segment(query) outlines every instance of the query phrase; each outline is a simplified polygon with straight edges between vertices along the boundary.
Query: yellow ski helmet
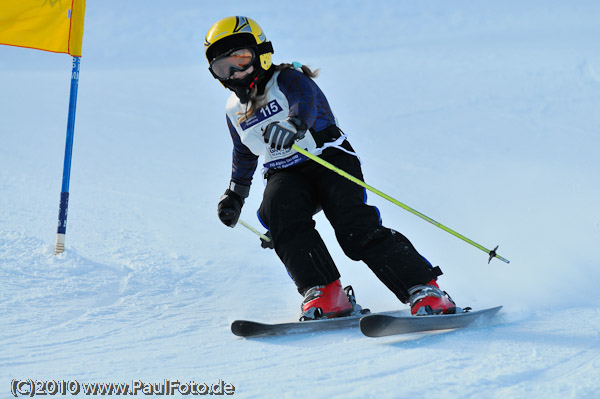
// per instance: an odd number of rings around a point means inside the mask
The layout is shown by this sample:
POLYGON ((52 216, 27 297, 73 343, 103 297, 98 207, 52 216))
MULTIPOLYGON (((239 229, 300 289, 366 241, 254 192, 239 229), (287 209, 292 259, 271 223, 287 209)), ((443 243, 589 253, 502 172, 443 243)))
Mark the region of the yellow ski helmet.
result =
POLYGON ((230 16, 222 19, 213 24, 206 36, 204 45, 205 49, 205 54, 209 63, 218 56, 225 53, 230 50, 247 46, 253 48, 260 61, 260 65, 263 70, 269 70, 272 65, 272 57, 273 49, 271 44, 267 39, 262 29, 257 22, 250 18, 242 16, 230 16))

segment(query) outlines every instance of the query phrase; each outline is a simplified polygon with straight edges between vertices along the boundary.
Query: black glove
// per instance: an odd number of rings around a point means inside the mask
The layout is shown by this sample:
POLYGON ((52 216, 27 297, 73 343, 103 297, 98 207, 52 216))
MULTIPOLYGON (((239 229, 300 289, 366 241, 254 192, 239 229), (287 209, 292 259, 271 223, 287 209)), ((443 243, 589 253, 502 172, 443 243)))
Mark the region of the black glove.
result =
POLYGON ((276 149, 278 150, 291 148, 294 142, 303 138, 307 129, 307 125, 299 119, 294 117, 290 117, 285 120, 273 122, 269 123, 263 130, 263 134, 264 142, 268 144, 272 149, 276 149))
POLYGON ((220 201, 218 204, 218 216, 222 223, 230 227, 235 227, 240 216, 242 207, 244 203, 244 199, 239 195, 233 191, 228 188, 221 197, 220 201))
POLYGON ((271 236, 270 231, 268 231, 265 234, 269 239, 271 241, 267 241, 260 237, 261 243, 261 247, 267 249, 274 249, 274 247, 273 240, 271 236))

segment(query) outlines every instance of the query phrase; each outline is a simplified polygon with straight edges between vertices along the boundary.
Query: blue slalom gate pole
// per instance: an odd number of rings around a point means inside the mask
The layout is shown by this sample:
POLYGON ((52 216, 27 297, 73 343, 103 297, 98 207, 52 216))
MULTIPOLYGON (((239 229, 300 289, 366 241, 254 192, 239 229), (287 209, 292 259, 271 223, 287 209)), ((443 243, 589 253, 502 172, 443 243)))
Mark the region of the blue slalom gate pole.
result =
POLYGON ((70 90, 70 94, 68 116, 65 152, 63 169, 62 186, 60 196, 58 223, 56 244, 55 251, 55 255, 64 252, 68 210, 69 190, 71 166, 73 143, 76 108, 80 66, 80 57, 73 56, 73 61, 70 90))

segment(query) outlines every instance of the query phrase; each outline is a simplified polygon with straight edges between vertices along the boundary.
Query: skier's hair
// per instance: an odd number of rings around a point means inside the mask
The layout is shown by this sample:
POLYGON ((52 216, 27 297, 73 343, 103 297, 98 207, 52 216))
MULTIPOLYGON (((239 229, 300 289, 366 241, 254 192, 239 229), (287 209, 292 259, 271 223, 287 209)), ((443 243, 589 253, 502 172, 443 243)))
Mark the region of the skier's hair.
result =
MULTIPOLYGON (((249 118, 259 109, 266 105, 266 95, 258 96, 257 94, 257 90, 256 86, 251 89, 250 94, 250 99, 247 105, 246 111, 242 114, 238 120, 239 123, 249 118)), ((312 70, 311 68, 305 65, 301 65, 301 70, 303 74, 311 78, 317 78, 319 71, 319 69, 312 70)), ((274 64, 273 67, 275 72, 280 71, 286 69, 294 69, 294 65, 290 63, 282 63, 277 65, 274 64)))
MULTIPOLYGON (((314 70, 314 71, 309 67, 305 65, 301 65, 301 69, 304 74, 311 78, 315 78, 318 76, 319 70, 319 69, 314 70)), ((280 71, 286 69, 293 69, 295 65, 288 63, 281 63, 283 64, 274 65, 275 71, 280 71)))

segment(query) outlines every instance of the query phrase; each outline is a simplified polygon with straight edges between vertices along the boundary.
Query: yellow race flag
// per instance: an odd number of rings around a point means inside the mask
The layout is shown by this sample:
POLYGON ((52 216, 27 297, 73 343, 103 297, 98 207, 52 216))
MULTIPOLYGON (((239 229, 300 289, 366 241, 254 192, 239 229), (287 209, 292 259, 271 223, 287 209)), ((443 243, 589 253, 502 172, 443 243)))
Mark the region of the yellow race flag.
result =
POLYGON ((0 44, 30 48, 60 53, 66 53, 80 58, 81 53, 85 11, 85 0, 0 0, 0 44))

